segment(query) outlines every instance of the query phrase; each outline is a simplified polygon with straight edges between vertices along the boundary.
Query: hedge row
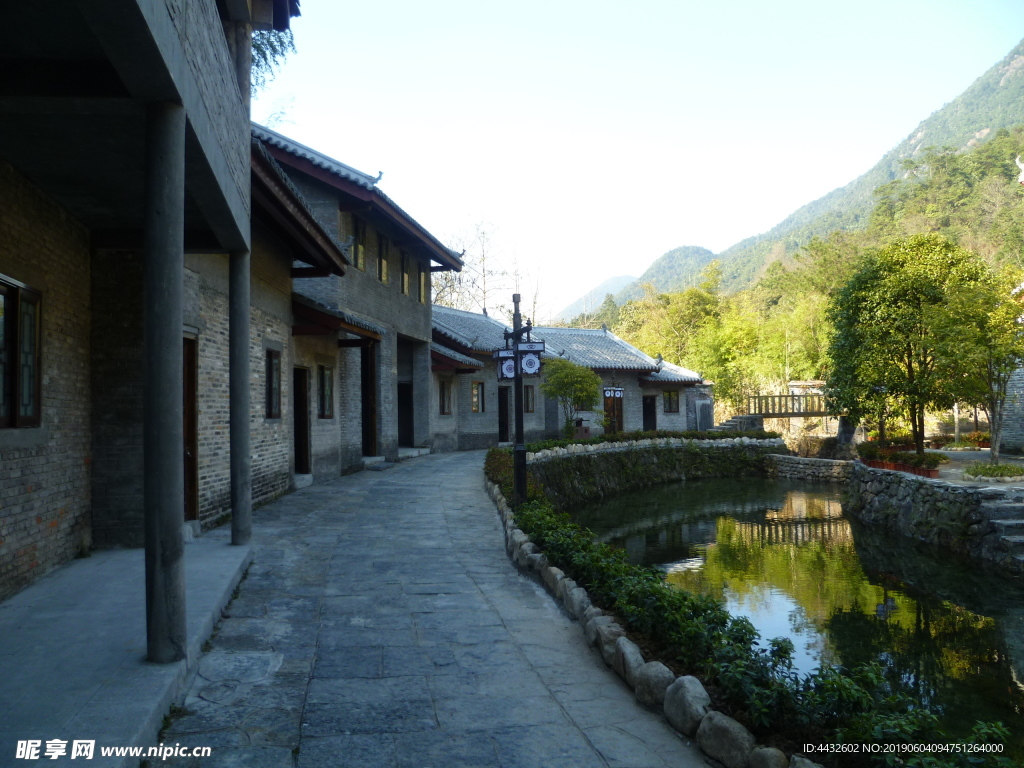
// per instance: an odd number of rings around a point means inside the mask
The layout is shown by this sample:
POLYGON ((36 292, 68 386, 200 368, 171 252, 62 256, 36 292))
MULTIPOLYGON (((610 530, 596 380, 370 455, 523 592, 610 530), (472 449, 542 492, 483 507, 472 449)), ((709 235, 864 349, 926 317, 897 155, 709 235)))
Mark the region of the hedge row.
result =
POLYGON ((742 431, 675 431, 658 430, 654 431, 643 431, 608 433, 585 439, 553 439, 526 444, 527 452, 538 452, 542 450, 578 445, 597 444, 609 442, 633 442, 646 439, 671 438, 706 440, 717 440, 744 437, 756 439, 773 439, 781 437, 781 433, 762 430, 742 431))

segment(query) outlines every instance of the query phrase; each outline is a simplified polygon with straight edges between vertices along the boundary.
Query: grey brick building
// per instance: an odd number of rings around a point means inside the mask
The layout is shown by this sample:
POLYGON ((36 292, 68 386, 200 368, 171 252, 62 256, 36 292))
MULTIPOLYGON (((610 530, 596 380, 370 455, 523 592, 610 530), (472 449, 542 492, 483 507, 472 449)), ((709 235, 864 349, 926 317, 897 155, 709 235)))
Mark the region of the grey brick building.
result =
POLYGON ((377 179, 268 129, 255 125, 252 133, 262 141, 304 197, 323 227, 350 249, 352 264, 344 278, 314 273, 296 280, 292 307, 299 319, 292 335, 328 338, 341 350, 337 383, 343 411, 338 460, 343 470, 359 469, 370 456, 396 460, 399 447, 430 447, 431 347, 431 272, 461 269, 461 260, 376 187, 377 179))

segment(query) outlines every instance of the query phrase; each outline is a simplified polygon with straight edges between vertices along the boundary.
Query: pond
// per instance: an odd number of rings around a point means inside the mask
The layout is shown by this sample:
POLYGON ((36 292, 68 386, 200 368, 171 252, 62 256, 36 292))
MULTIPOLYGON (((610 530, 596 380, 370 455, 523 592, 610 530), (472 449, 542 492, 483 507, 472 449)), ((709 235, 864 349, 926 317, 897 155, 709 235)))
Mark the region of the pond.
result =
POLYGON ((732 614, 748 617, 763 638, 789 637, 795 645, 794 661, 798 671, 810 673, 822 665, 851 665, 878 660, 890 676, 909 686, 917 699, 940 713, 946 732, 963 736, 976 720, 1002 721, 1012 732, 1012 751, 1024 757, 1024 588, 1017 582, 984 573, 978 567, 935 556, 894 535, 874 532, 843 516, 839 486, 757 478, 732 478, 668 484, 594 504, 575 512, 576 521, 592 530, 598 539, 624 550, 632 563, 659 566, 670 584, 720 598, 732 614))

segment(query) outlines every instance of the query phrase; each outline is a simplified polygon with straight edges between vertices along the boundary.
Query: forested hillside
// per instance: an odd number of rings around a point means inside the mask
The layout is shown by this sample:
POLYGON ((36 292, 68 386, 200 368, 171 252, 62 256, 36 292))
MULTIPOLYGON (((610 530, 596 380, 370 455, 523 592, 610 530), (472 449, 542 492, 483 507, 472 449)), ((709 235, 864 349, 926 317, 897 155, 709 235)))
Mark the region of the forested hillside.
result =
POLYGON ((615 294, 637 279, 632 275, 623 275, 607 279, 579 299, 568 305, 555 315, 554 320, 558 321, 569 320, 579 315, 595 312, 603 302, 607 294, 615 294))
POLYGON ((696 285, 701 271, 715 256, 709 249, 696 246, 682 246, 666 253, 658 259, 637 279, 617 292, 609 291, 615 294, 615 300, 620 305, 628 301, 639 298, 644 294, 644 285, 652 283, 659 292, 675 292, 696 285))
POLYGON ((996 130, 984 142, 966 150, 923 150, 902 165, 900 178, 879 188, 875 208, 862 218, 862 227, 813 239, 790 259, 769 264, 753 286, 733 293, 724 289, 723 266, 716 260, 708 264, 694 286, 678 292, 651 292, 620 307, 612 327, 614 331, 652 356, 660 353, 668 360, 695 370, 715 382, 716 399, 739 407, 750 393, 782 391, 787 380, 825 378, 829 370, 828 349, 831 332, 826 316, 827 305, 868 255, 900 237, 934 232, 975 253, 996 268, 1024 268, 1024 186, 1017 184, 1016 155, 1024 155, 1024 127, 996 130))
POLYGON ((823 237, 836 230, 857 230, 866 226, 874 204, 874 189, 904 176, 903 161, 920 157, 928 147, 966 149, 983 142, 999 129, 1024 122, 1024 40, 979 78, 962 94, 927 118, 903 141, 887 154, 869 171, 852 182, 800 208, 770 231, 742 241, 719 254, 723 267, 723 290, 731 291, 749 287, 762 272, 767 264, 785 254, 792 254, 816 236, 823 237))

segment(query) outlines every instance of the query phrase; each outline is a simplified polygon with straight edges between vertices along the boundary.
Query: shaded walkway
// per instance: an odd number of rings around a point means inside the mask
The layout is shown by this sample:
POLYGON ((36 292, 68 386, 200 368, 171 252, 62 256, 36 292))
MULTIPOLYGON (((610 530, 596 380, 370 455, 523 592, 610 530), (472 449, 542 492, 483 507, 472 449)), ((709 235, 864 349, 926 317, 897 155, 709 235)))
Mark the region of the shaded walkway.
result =
POLYGON ((635 704, 631 691, 585 645, 580 631, 533 582, 518 574, 505 555, 500 523, 482 487, 482 452, 422 456, 383 472, 364 472, 300 491, 255 512, 252 568, 200 665, 184 707, 164 734, 165 743, 211 746, 214 754, 200 765, 293 766, 544 766, 700 766, 705 760, 657 715, 635 704))

